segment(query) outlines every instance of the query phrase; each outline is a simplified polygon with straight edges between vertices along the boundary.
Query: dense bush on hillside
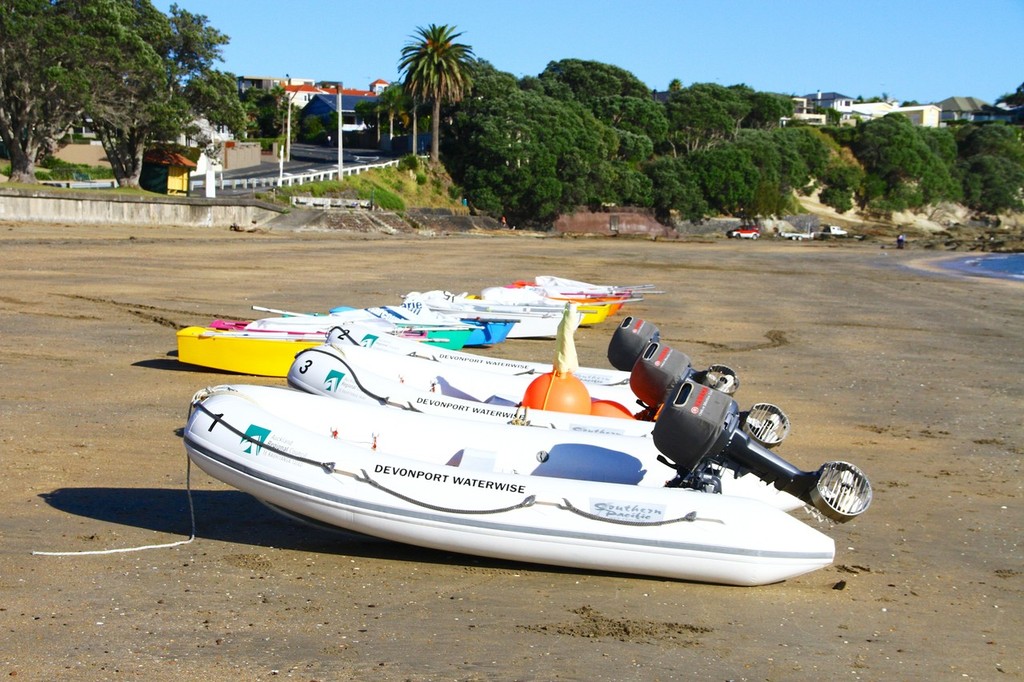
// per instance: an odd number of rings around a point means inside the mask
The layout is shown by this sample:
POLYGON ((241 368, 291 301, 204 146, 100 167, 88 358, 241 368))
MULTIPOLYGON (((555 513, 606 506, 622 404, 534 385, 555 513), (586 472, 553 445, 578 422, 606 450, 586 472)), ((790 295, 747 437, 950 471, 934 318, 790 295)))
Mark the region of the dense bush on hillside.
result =
POLYGON ((537 77, 518 80, 483 61, 473 62, 473 94, 442 112, 451 125, 443 141, 443 161, 476 210, 512 218, 519 224, 547 224, 557 215, 580 206, 632 205, 651 208, 666 223, 674 216, 697 220, 715 213, 746 217, 777 215, 793 210, 794 196, 819 190, 822 202, 843 213, 855 206, 881 213, 919 208, 945 201, 963 201, 977 212, 990 213, 1023 208, 1024 152, 1017 131, 1000 123, 939 129, 917 127, 899 113, 849 127, 779 126, 793 111, 791 98, 738 85, 697 84, 676 88, 657 100, 635 76, 615 66, 567 59, 551 64, 537 77))

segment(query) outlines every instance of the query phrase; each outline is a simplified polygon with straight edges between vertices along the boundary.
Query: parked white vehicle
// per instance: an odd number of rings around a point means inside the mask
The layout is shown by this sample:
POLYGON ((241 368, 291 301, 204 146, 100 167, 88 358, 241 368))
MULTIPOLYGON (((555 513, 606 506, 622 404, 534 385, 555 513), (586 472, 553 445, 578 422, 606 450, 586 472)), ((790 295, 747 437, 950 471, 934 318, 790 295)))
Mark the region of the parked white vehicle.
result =
POLYGON ((835 225, 824 225, 819 229, 813 231, 809 230, 802 232, 781 231, 777 233, 778 237, 791 240, 799 241, 817 239, 827 239, 833 237, 846 237, 849 233, 844 229, 835 225))
POLYGON ((826 239, 832 237, 844 237, 849 235, 848 231, 836 225, 825 225, 819 230, 813 233, 815 238, 822 239, 826 239))

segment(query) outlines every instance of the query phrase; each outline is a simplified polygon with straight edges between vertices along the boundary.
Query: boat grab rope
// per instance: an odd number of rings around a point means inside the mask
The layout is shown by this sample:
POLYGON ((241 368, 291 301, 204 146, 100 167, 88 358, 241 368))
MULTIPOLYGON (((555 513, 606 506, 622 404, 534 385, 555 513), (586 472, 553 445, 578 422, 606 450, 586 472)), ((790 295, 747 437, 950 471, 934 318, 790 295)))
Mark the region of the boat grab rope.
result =
POLYGON ((133 547, 102 550, 72 551, 33 551, 32 555, 49 556, 75 556, 98 555, 133 552, 154 549, 170 548, 185 545, 194 541, 196 537, 196 528, 195 513, 191 489, 191 460, 186 456, 187 465, 186 470, 186 491, 191 523, 191 531, 189 537, 185 540, 168 543, 147 545, 133 547))
POLYGON ((349 329, 341 326, 334 326, 327 333, 328 344, 336 348, 334 340, 347 340, 354 345, 361 345, 353 337, 349 329))
POLYGON ((724 524, 724 521, 717 519, 699 518, 696 511, 692 511, 680 518, 655 521, 633 521, 621 519, 615 519, 593 514, 585 511, 576 507, 567 499, 563 498, 563 503, 557 506, 559 509, 566 510, 588 519, 598 521, 631 526, 659 526, 673 524, 682 522, 709 521, 724 524))
MULTIPOLYGON (((334 358, 349 370, 350 376, 360 390, 368 396, 383 404, 393 404, 389 398, 375 394, 365 387, 360 381, 354 369, 343 358, 316 347, 306 349, 306 352, 319 352, 334 358)), ((345 352, 333 343, 329 346, 343 354, 345 352)))
POLYGON ((389 488, 371 478, 364 468, 360 470, 361 475, 344 472, 336 472, 336 462, 324 462, 299 456, 280 449, 250 436, 225 421, 222 414, 215 414, 200 402, 192 404, 192 410, 200 410, 212 420, 208 430, 212 431, 218 423, 243 440, 279 455, 293 460, 319 467, 328 474, 343 473, 351 476, 355 481, 368 484, 393 496, 415 505, 441 512, 457 514, 495 514, 532 506, 536 501, 536 497, 532 495, 527 496, 519 503, 502 508, 479 510, 472 510, 438 506, 405 495, 389 488))
MULTIPOLYGON (((350 476, 357 482, 368 484, 375 488, 411 504, 443 513, 480 515, 487 514, 497 514, 533 506, 538 503, 535 495, 528 495, 520 502, 506 507, 490 509, 464 509, 435 505, 403 494, 384 485, 370 477, 365 469, 361 469, 359 474, 336 471, 336 463, 310 459, 286 451, 252 437, 225 421, 222 414, 213 413, 200 402, 192 403, 191 410, 199 410, 208 416, 213 421, 207 429, 211 431, 219 424, 243 440, 284 457, 321 468, 325 473, 332 474, 338 473, 350 476)), ((679 518, 648 522, 613 519, 589 513, 576 507, 564 497, 562 503, 553 505, 562 510, 569 511, 587 519, 630 526, 660 526, 683 522, 705 521, 719 523, 725 523, 721 519, 699 518, 695 510, 679 518)))
MULTIPOLYGON (((32 555, 49 556, 79 556, 113 554, 174 547, 185 545, 194 541, 196 537, 196 528, 195 513, 191 487, 191 478, 192 464, 191 459, 186 456, 186 495, 190 514, 191 530, 189 537, 185 540, 168 543, 102 550, 72 551, 33 551, 32 555)), ((190 417, 200 401, 216 393, 231 393, 252 401, 250 397, 226 385, 207 387, 196 392, 190 404, 188 417, 190 417)))
POLYGON ((248 435, 225 421, 222 414, 212 413, 202 402, 192 403, 192 410, 198 410, 207 415, 212 421, 207 431, 212 431, 215 426, 219 424, 236 435, 242 440, 254 445, 261 449, 269 451, 292 460, 319 467, 329 474, 335 473, 336 462, 326 462, 303 457, 286 451, 248 435))
POLYGON ((536 501, 536 495, 529 495, 520 502, 507 507, 481 510, 474 510, 437 506, 405 495, 389 488, 371 478, 365 470, 361 470, 362 476, 354 476, 354 480, 371 485, 371 486, 409 503, 436 511, 457 514, 497 514, 533 506, 536 501))

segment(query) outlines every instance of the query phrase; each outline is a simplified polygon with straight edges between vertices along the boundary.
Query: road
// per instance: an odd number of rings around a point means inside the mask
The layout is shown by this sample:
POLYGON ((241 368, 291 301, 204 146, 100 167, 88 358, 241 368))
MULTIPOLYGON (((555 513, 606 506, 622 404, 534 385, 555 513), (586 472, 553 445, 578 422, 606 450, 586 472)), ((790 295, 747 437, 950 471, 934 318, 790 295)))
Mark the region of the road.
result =
MULTIPOLYGON (((299 175, 312 172, 337 169, 337 148, 303 144, 291 144, 291 159, 283 164, 284 175, 299 175)), ((277 177, 281 171, 279 160, 264 154, 262 163, 258 166, 227 170, 217 176, 219 181, 222 175, 224 180, 277 177)), ((393 157, 379 150, 369 149, 345 149, 342 154, 345 168, 376 163, 393 157)), ((229 196, 250 195, 256 192, 252 189, 217 188, 217 196, 229 196)), ((193 190, 192 196, 202 196, 202 189, 193 190)), ((202 176, 193 175, 193 179, 202 179, 202 176)))

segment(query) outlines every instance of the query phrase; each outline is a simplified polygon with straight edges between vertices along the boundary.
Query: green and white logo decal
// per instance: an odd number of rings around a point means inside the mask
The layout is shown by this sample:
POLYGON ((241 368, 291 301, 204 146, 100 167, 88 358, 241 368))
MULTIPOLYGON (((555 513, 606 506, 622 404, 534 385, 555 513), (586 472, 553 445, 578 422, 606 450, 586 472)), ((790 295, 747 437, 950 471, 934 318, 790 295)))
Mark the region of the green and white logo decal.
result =
POLYGON ((249 444, 243 451, 243 453, 259 456, 262 444, 265 443, 271 432, 269 429, 259 426, 253 424, 248 427, 241 442, 249 444), (255 452, 252 450, 255 445, 255 452))
POLYGON ((324 381, 324 387, 331 392, 338 392, 346 373, 331 369, 328 373, 324 381))
POLYGON ((377 335, 369 334, 365 334, 361 341, 360 345, 364 347, 372 347, 379 338, 377 335))

